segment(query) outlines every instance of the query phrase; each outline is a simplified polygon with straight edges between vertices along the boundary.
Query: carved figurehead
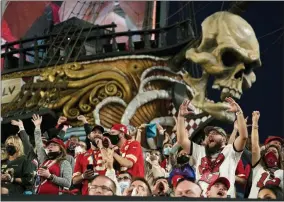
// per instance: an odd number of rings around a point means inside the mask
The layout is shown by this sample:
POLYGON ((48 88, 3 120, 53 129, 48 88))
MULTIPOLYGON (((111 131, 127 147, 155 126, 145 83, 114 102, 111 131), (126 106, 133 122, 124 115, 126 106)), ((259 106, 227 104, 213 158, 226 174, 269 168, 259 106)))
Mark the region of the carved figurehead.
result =
POLYGON ((227 106, 226 102, 221 102, 215 103, 205 98, 208 79, 210 75, 214 77, 213 89, 217 89, 221 91, 221 101, 230 96, 235 98, 240 99, 244 89, 251 88, 252 84, 256 81, 256 77, 254 73, 254 68, 261 66, 259 44, 252 27, 244 19, 237 15, 227 12, 217 12, 205 19, 202 24, 202 39, 199 47, 187 50, 186 54, 186 58, 198 64, 202 67, 202 77, 197 79, 192 77, 188 74, 183 74, 184 81, 194 89, 195 93, 191 103, 196 107, 208 113, 217 119, 229 121, 234 121, 234 113, 226 112, 227 106))

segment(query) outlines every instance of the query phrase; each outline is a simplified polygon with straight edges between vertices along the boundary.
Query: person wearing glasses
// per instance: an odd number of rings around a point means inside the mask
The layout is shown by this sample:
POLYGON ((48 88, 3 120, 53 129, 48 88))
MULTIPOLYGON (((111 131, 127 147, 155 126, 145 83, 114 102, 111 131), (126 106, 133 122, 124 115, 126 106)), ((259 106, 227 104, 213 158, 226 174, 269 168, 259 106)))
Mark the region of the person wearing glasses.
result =
POLYGON ((125 171, 123 171, 119 173, 117 180, 121 190, 121 193, 123 193, 125 189, 129 188, 132 180, 132 178, 131 174, 125 171))
POLYGON ((111 196, 115 195, 117 189, 116 186, 115 182, 109 178, 105 176, 101 175, 96 175, 88 187, 88 195, 95 196, 111 196))

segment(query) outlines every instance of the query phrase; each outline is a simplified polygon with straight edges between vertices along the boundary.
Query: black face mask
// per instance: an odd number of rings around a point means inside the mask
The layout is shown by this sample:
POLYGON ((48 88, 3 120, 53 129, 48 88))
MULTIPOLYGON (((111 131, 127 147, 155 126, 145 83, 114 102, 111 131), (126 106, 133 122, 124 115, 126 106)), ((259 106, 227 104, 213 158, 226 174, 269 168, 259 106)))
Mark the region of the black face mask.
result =
POLYGON ((60 150, 59 152, 48 152, 47 157, 48 155, 48 159, 54 160, 55 159, 61 154, 60 150))
POLYGON ((189 157, 188 157, 184 155, 177 157, 177 163, 181 165, 186 164, 184 163, 189 163, 189 157))
POLYGON ((96 148, 98 148, 97 144, 95 140, 94 140, 90 142, 92 143, 91 144, 96 148))
POLYGON ((120 139, 119 136, 120 135, 111 135, 107 137, 110 139, 110 140, 112 144, 113 145, 117 145, 118 144, 120 139))
POLYGON ((8 155, 11 156, 13 156, 16 152, 16 147, 12 145, 8 145, 7 147, 6 145, 6 150, 8 155))
POLYGON ((68 147, 67 152, 67 153, 71 155, 72 156, 76 155, 75 154, 75 150, 72 149, 71 151, 68 147))

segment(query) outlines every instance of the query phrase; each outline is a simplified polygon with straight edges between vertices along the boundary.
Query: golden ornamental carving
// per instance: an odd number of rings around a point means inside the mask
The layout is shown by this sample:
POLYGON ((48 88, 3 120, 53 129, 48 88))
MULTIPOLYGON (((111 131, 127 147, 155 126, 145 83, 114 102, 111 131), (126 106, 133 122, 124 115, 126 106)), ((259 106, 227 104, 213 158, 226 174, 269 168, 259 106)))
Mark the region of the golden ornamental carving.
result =
MULTIPOLYGON (((123 100, 128 103, 132 100, 139 90, 141 75, 145 70, 154 66, 166 65, 165 60, 149 58, 129 58, 123 57, 114 59, 89 62, 75 63, 70 63, 54 67, 50 67, 35 71, 29 74, 28 72, 13 75, 36 75, 35 72, 40 72, 39 78, 35 82, 31 81, 23 85, 21 91, 12 102, 9 106, 2 107, 2 113, 23 108, 30 109, 34 108, 45 107, 54 110, 59 114, 67 117, 74 126, 78 125, 77 116, 82 114, 86 116, 91 123, 95 122, 92 113, 98 104, 109 97, 116 97, 123 100)), ((102 107, 100 113, 100 117, 105 124, 109 126, 115 122, 119 122, 124 112, 125 108, 115 103, 102 107)), ((149 112, 143 111, 138 113, 139 119, 145 121, 141 118, 149 112)))

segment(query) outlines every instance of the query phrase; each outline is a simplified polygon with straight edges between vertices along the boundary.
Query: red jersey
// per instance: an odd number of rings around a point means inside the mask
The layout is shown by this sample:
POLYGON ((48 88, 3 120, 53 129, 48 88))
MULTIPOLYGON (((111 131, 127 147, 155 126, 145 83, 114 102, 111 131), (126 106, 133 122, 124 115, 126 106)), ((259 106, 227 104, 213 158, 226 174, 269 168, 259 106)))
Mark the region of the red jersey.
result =
POLYGON ((132 176, 133 177, 144 177, 144 160, 143 155, 142 148, 139 142, 138 141, 128 140, 124 143, 124 144, 120 150, 121 154, 122 157, 127 159, 133 162, 133 166, 131 168, 121 167, 121 171, 125 171, 129 172, 132 176))
MULTIPOLYGON (((96 173, 100 175, 105 175, 106 171, 106 167, 104 165, 102 160, 102 156, 100 150, 95 150, 89 149, 88 151, 82 154, 79 154, 76 159, 76 163, 75 164, 73 177, 83 174, 87 169, 87 165, 90 164, 94 165, 95 174, 96 173)), ((88 180, 84 180, 83 182, 82 191, 82 195, 87 195, 88 193, 88 180)))
POLYGON ((160 164, 161 167, 165 169, 166 169, 167 161, 167 159, 164 159, 160 164))
POLYGON ((239 160, 235 173, 237 176, 241 178, 248 179, 248 175, 247 177, 246 174, 244 166, 242 162, 242 160, 239 160))
MULTIPOLYGON (((49 194, 58 195, 59 193, 59 187, 58 185, 54 183, 49 180, 45 179, 43 179, 43 180, 39 186, 37 194, 49 194)), ((47 160, 44 164, 43 162, 43 166, 46 166, 50 173, 51 174, 52 174, 55 176, 60 177, 60 167, 59 163, 58 163, 53 160, 47 160)))

